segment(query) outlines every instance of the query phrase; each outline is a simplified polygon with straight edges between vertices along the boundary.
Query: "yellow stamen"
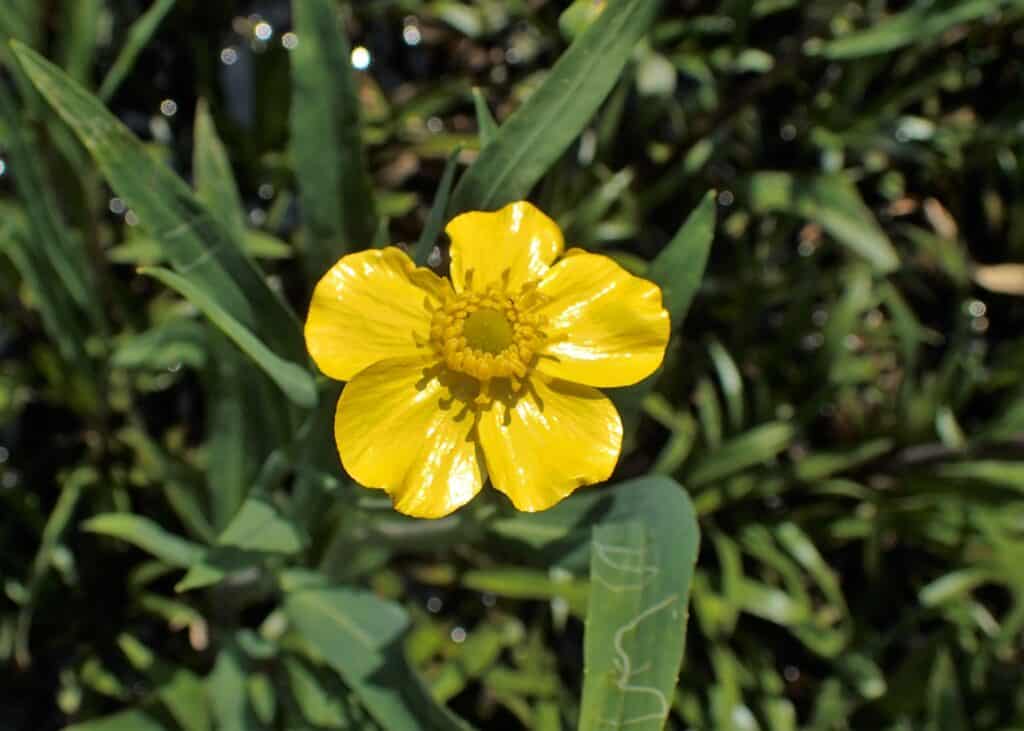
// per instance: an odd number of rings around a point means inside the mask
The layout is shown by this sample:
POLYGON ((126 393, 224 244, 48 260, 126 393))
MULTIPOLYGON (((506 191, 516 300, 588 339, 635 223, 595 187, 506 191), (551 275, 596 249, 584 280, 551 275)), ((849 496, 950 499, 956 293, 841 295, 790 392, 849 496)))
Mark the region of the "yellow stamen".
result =
POLYGON ((546 339, 540 327, 544 324, 538 316, 527 311, 524 300, 535 300, 532 290, 514 296, 494 288, 481 291, 467 291, 453 297, 434 312, 430 330, 430 343, 449 369, 469 375, 478 380, 480 389, 475 403, 486 407, 494 397, 491 382, 495 379, 506 379, 509 393, 518 393, 535 359, 535 352, 546 339))

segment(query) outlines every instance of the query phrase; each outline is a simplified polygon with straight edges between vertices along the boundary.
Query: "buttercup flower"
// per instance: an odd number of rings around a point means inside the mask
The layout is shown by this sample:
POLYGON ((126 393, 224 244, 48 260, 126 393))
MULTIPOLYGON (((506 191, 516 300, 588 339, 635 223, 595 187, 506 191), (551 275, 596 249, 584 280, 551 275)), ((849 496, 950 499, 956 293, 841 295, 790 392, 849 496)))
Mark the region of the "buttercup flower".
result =
POLYGON ((316 285, 305 327, 306 346, 319 368, 331 378, 347 381, 336 410, 335 437, 344 469, 363 486, 387 490, 398 512, 437 519, 464 505, 480 491, 486 477, 522 511, 546 510, 581 486, 604 481, 611 475, 621 450, 622 424, 614 405, 596 387, 622 387, 641 381, 660 365, 669 336, 669 319, 657 285, 628 273, 610 258, 574 249, 564 252, 563 234, 553 221, 529 203, 517 201, 496 212, 469 212, 455 217, 445 229, 451 240, 451 281, 415 264, 398 247, 368 250, 342 257, 316 285))

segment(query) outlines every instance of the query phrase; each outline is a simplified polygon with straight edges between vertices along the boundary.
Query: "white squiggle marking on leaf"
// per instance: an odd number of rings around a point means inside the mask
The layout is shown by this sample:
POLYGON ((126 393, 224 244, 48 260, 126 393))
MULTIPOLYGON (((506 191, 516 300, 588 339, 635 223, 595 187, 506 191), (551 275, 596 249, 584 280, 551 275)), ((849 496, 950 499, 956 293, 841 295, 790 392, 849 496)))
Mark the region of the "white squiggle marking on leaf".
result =
POLYGON ((645 553, 642 549, 601 543, 594 539, 592 546, 598 559, 615 571, 636 576, 637 580, 633 582, 621 583, 612 583, 595 571, 591 578, 601 584, 614 593, 620 593, 626 591, 641 590, 655 577, 659 574, 659 569, 653 565, 644 564, 645 553))
POLYGON ((622 693, 631 693, 652 696, 657 703, 658 711, 620 721, 602 719, 601 723, 616 729, 653 720, 664 721, 670 711, 670 705, 664 693, 655 687, 631 684, 634 677, 650 669, 651 663, 647 663, 635 669, 632 668, 632 659, 623 647, 623 639, 626 633, 633 631, 644 620, 675 603, 680 597, 674 593, 640 613, 629 622, 621 626, 613 635, 613 646, 617 657, 613 663, 620 674, 615 684, 622 693))

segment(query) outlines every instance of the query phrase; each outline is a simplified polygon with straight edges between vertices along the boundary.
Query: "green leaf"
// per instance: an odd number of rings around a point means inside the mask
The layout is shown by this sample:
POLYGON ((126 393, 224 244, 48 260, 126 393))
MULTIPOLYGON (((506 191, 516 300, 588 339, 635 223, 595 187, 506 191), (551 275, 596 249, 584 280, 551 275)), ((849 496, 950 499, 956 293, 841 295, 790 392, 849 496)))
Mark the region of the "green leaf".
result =
POLYGON ((670 242, 657 256, 648 270, 648 277, 662 288, 664 305, 670 316, 673 328, 678 329, 682 323, 702 280, 715 232, 716 214, 716 191, 712 190, 707 192, 699 205, 695 208, 670 242))
POLYGON ((178 567, 187 567, 201 560, 205 553, 205 548, 168 532, 148 518, 127 513, 108 513, 95 516, 83 524, 84 530, 121 539, 138 547, 152 554, 166 563, 178 567))
POLYGON ((219 137, 206 100, 202 97, 197 103, 194 126, 193 175, 198 198, 204 203, 209 210, 219 215, 219 219, 234 242, 245 242, 247 234, 243 205, 225 148, 219 137))
POLYGON ((244 358, 223 335, 215 331, 210 334, 211 357, 208 378, 207 430, 209 435, 207 446, 207 484, 213 520, 219 531, 223 529, 233 518, 244 501, 257 457, 255 450, 247 438, 256 420, 247 418, 246 413, 250 395, 246 389, 253 384, 246 377, 246 364, 244 358))
POLYGON ((55 505, 47 519, 28 577, 27 596, 19 612, 15 640, 15 652, 21 667, 27 667, 30 659, 29 648, 29 635, 36 598, 52 563, 55 551, 73 516, 85 488, 96 480, 97 474, 90 468, 76 470, 63 481, 63 487, 55 505))
POLYGON ((493 141, 484 148, 475 162, 460 180, 452 197, 449 213, 453 215, 470 209, 491 210, 515 200, 525 198, 535 184, 581 132, 615 84, 637 43, 644 35, 656 17, 660 2, 656 0, 620 0, 606 6, 603 12, 577 39, 555 64, 542 84, 501 127, 493 141))
MULTIPOLYGON (((39 156, 39 146, 30 136, 29 127, 24 125, 6 85, 0 85, 0 122, 8 128, 4 142, 5 152, 9 157, 11 167, 19 172, 12 179, 21 200, 33 235, 33 245, 39 249, 35 256, 45 259, 76 305, 89 317, 94 329, 103 330, 106 326, 102 303, 99 298, 92 265, 82 242, 75 240, 65 225, 53 191, 53 186, 47 178, 44 162, 39 156)), ((37 294, 42 300, 50 297, 47 291, 55 285, 48 282, 48 287, 37 294)))
MULTIPOLYGON (((659 254, 652 263, 647 273, 648 277, 662 288, 664 306, 669 313, 673 330, 681 327, 703 277, 715 231, 716 205, 716 191, 708 191, 697 208, 693 210, 671 241, 659 254)), ((652 391, 661 373, 661 369, 639 383, 629 387, 611 390, 611 395, 623 418, 626 434, 634 434, 637 427, 643 402, 652 391)))
POLYGON ((219 731, 246 731, 253 728, 246 700, 245 689, 246 670, 243 664, 243 657, 234 642, 229 642, 219 651, 214 667, 206 679, 207 695, 210 701, 211 713, 219 731))
POLYGON ((442 228, 459 156, 461 152, 461 147, 456 147, 449 156, 430 212, 420 237, 414 249, 414 261, 419 266, 426 266, 442 228))
POLYGON ((183 731, 210 731, 212 727, 206 691, 201 679, 187 668, 166 666, 161 669, 170 677, 157 689, 157 695, 183 731))
POLYGON ((167 731, 167 727, 160 723, 151 715, 141 710, 133 709, 120 712, 103 718, 72 725, 66 727, 64 731, 167 731))
POLYGON ((692 468, 687 477, 689 483, 696 487, 725 478, 743 470, 772 459, 789 446, 796 435, 795 427, 791 424, 782 422, 774 422, 759 426, 725 443, 721 447, 707 455, 692 468))
POLYGON ((900 263, 897 253, 851 181, 843 173, 799 177, 783 172, 760 172, 751 176, 747 182, 747 193, 751 209, 756 213, 785 212, 818 223, 841 244, 871 263, 876 272, 884 274, 896 270, 900 263))
POLYGON ((308 537, 295 523, 280 513, 274 505, 262 496, 251 496, 246 499, 241 508, 218 539, 220 545, 261 552, 292 554, 300 551, 308 541, 308 537))
POLYGON ((814 482, 873 460, 891 450, 893 446, 893 440, 886 438, 870 440, 850 449, 815 453, 802 458, 796 465, 796 474, 799 479, 808 482, 814 482))
POLYGON ((1013 0, 961 0, 960 2, 948 3, 948 9, 935 8, 933 3, 919 3, 904 11, 893 15, 862 30, 850 33, 828 42, 814 51, 832 60, 854 59, 887 52, 914 44, 922 44, 941 35, 953 27, 997 12, 1013 0))
POLYGON ((337 689, 325 687, 326 683, 314 669, 298 658, 286 657, 283 662, 290 688, 302 715, 309 723, 319 727, 332 728, 349 728, 351 723, 347 710, 339 697, 337 689))
POLYGON ((245 232, 243 240, 243 249, 251 257, 263 259, 287 259, 293 255, 292 247, 287 243, 276 237, 264 231, 250 229, 245 232))
POLYGON ((491 113, 484 95, 481 89, 473 86, 472 93, 480 143, 480 148, 484 149, 494 140, 498 133, 499 128, 491 113))
POLYGON ((24 45, 16 42, 12 46, 22 66, 36 87, 78 136, 113 189, 135 213, 162 248, 175 269, 245 326, 258 332, 282 355, 297 360, 305 358, 305 349, 298 323, 279 297, 271 290, 258 271, 179 177, 148 153, 140 141, 95 98, 58 68, 24 45))
POLYGON ((383 728, 407 731, 466 731, 470 727, 431 699, 405 660, 401 642, 410 622, 404 610, 396 604, 382 600, 369 592, 344 588, 299 590, 286 596, 285 610, 294 627, 357 694, 369 712, 383 728))
POLYGON ((957 462, 940 465, 935 470, 936 475, 942 478, 953 480, 962 480, 983 482, 1001 487, 1006 487, 1019 492, 1024 492, 1024 462, 1013 462, 993 460, 978 460, 972 461, 957 462))
POLYGON ((180 293, 202 312, 265 372, 291 401, 304 408, 310 408, 317 403, 317 393, 315 383, 309 371, 295 363, 281 358, 267 347, 254 333, 236 319, 202 288, 190 280, 167 269, 155 268, 144 268, 139 272, 153 277, 180 293))
POLYGON ((64 14, 65 22, 63 33, 64 42, 62 50, 63 66, 73 78, 85 85, 89 85, 100 33, 99 27, 103 11, 103 0, 75 0, 64 14))
POLYGON ((125 42, 99 88, 98 96, 106 103, 111 99, 125 78, 131 71, 138 55, 149 42, 165 17, 175 5, 176 0, 156 0, 129 28, 125 42))
POLYGON ((341 255, 370 247, 376 228, 371 181, 367 171, 361 136, 360 105, 352 75, 349 46, 338 12, 337 4, 331 0, 296 0, 292 3, 294 28, 301 41, 290 53, 292 73, 291 152, 299 185, 304 218, 308 228, 306 259, 307 273, 317 280, 341 255))
POLYGON ((75 306, 65 288, 52 286, 57 277, 50 264, 38 247, 28 240, 23 230, 11 220, 0 222, 0 251, 8 256, 32 296, 33 304, 38 310, 46 332, 65 360, 84 369, 88 368, 88 357, 84 348, 85 335, 83 325, 77 316, 75 306))
POLYGON ((230 547, 216 547, 202 554, 197 561, 191 565, 186 573, 174 588, 176 592, 181 593, 217 584, 229 574, 260 566, 264 556, 257 553, 245 551, 230 547))
POLYGON ((109 362, 114 368, 160 370, 185 366, 196 368, 202 367, 206 361, 206 326, 192 319, 174 318, 154 326, 141 333, 122 336, 117 342, 109 362))
POLYGON ((693 509, 682 488, 669 478, 650 477, 636 482, 629 496, 636 504, 636 517, 627 520, 603 519, 595 526, 591 543, 590 588, 584 643, 584 680, 579 731, 597 731, 609 727, 657 731, 666 723, 684 651, 690 587, 699 544, 699 531, 693 509))
POLYGON ((942 648, 936 656, 928 682, 927 694, 928 704, 928 723, 927 728, 931 731, 960 731, 971 728, 973 724, 967 723, 967 712, 964 705, 959 683, 957 667, 952 658, 948 649, 942 648))

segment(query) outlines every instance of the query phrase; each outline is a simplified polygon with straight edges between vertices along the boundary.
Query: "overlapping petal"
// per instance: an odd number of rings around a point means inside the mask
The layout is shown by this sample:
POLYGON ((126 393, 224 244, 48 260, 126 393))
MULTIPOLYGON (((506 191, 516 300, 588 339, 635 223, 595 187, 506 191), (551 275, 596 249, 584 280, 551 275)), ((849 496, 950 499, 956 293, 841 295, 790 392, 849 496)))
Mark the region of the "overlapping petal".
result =
POLYGON ((480 415, 479 432, 488 471, 494 487, 508 496, 518 510, 531 512, 548 509, 580 486, 605 481, 612 473, 621 449, 622 425, 618 412, 608 398, 592 387, 559 380, 533 377, 527 390, 511 408, 497 400, 491 409, 480 415))
POLYGON ((547 320, 544 329, 549 340, 541 350, 537 369, 548 375, 597 387, 616 387, 634 384, 652 373, 662 362, 670 333, 669 315, 662 305, 661 291, 655 284, 631 274, 608 257, 572 250, 543 276, 538 287, 543 302, 534 310, 547 320))
POLYGON ((541 277, 564 249, 562 232, 556 223, 531 204, 522 201, 510 204, 495 212, 468 212, 455 217, 445 229, 451 240, 451 276, 455 289, 460 292, 470 288, 469 279, 473 289, 482 289, 490 285, 504 285, 510 291, 518 290, 525 283, 541 277))
POLYGON ((417 340, 422 343, 430 331, 430 315, 427 304, 437 305, 451 288, 448 282, 425 268, 417 268, 405 253, 393 246, 383 249, 366 250, 343 257, 324 275, 315 288, 305 327, 307 348, 317 365, 326 375, 339 380, 349 380, 369 365, 387 358, 414 356, 418 353, 417 340))
POLYGON ((417 358, 398 358, 381 361, 361 372, 345 386, 338 404, 335 421, 335 436, 342 462, 349 474, 363 486, 386 489, 398 511, 415 517, 438 518, 447 515, 473 498, 480 491, 483 481, 483 470, 474 433, 474 413, 459 399, 452 399, 442 372, 429 361, 417 358))

